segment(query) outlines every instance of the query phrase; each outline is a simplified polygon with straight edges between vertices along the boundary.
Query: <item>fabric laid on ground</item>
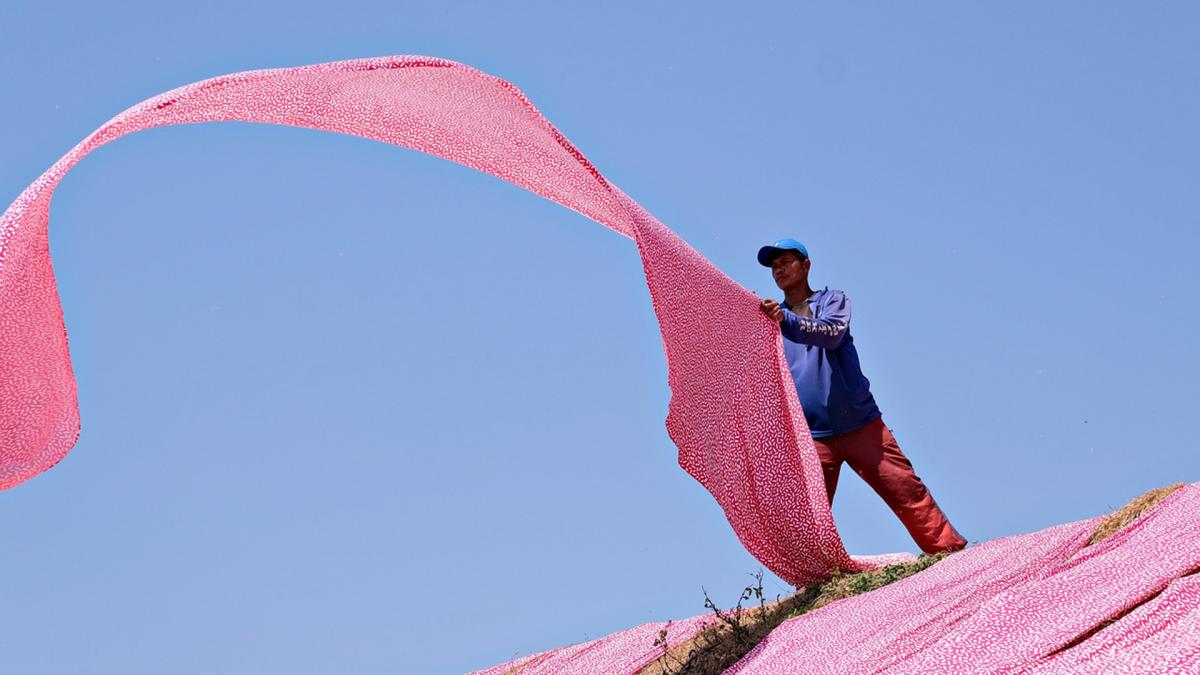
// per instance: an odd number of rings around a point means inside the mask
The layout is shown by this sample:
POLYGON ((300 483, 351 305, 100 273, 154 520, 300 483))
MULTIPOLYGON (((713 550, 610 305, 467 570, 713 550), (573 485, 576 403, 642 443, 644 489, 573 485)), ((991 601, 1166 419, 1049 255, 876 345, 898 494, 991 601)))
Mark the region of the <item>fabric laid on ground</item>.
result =
POLYGON ((796 664, 804 664, 803 673, 864 673, 885 671, 936 643, 959 623, 1002 592, 1037 575, 1054 562, 1064 558, 1085 545, 1095 527, 1095 521, 1079 521, 1034 533, 995 540, 959 552, 921 573, 869 593, 842 600, 805 615, 784 622, 728 672, 741 674, 796 673, 796 664))
MULTIPOLYGON (((809 673, 1079 673, 1200 672, 1200 493, 1200 483, 1180 489, 1114 535, 1094 545, 1087 545, 1101 519, 1073 522, 1034 533, 1000 539, 965 550, 916 575, 871 592, 843 600, 783 623, 727 673, 742 675, 809 673)), ((583 669, 575 668, 585 649, 621 644, 643 631, 633 644, 644 644, 652 631, 643 626, 592 642, 534 655, 483 672, 491 674, 579 672, 633 673, 650 661, 594 659, 583 669)), ((679 644, 699 631, 694 623, 670 644, 679 644)))
POLYGON ((18 196, 0 218, 0 489, 13 487, 58 463, 75 443, 79 428, 75 383, 49 254, 47 229, 50 199, 62 176, 91 150, 129 133, 152 127, 229 120, 299 126, 361 136, 435 155, 489 173, 574 210, 636 241, 662 332, 672 393, 667 425, 683 467, 714 495, 746 549, 782 579, 798 586, 827 576, 834 570, 858 571, 874 564, 850 558, 841 543, 826 500, 821 469, 782 354, 778 328, 759 313, 754 295, 740 287, 611 184, 509 83, 452 61, 421 57, 386 57, 226 75, 181 87, 129 108, 83 140, 18 196))
POLYGON ((1051 567, 1045 577, 1020 584, 991 601, 941 641, 905 665, 904 672, 1009 672, 1033 663, 1071 644, 1107 621, 1115 619, 1163 590, 1169 583, 1200 568, 1200 486, 1190 485, 1177 491, 1120 532, 1051 567))
POLYGON ((474 675, 593 675, 600 672, 609 675, 633 675, 659 658, 668 650, 693 638, 703 629, 717 621, 711 614, 677 621, 644 624, 588 642, 560 648, 521 658, 471 674, 474 675), (665 643, 655 644, 666 629, 665 643))
POLYGON ((1037 533, 999 540, 964 551, 911 578, 863 596, 848 599, 782 624, 729 672, 743 675, 795 672, 797 663, 808 673, 974 673, 1023 672, 1036 667, 1041 672, 1118 671, 1153 664, 1152 671, 1161 672, 1165 663, 1196 663, 1200 642, 1196 617, 1196 590, 1190 580, 1168 589, 1172 581, 1200 569, 1200 484, 1179 490, 1117 534, 1093 546, 1085 546, 1097 521, 1068 524, 1037 533), (1153 598, 1150 604, 1126 615, 1127 610, 1153 598), (1115 618, 1117 622, 1101 631, 1095 630, 1115 618))
POLYGON ((1151 672, 1200 673, 1200 576, 1192 575, 1173 582, 1158 596, 1078 645, 1048 658, 1030 671, 1040 675, 1078 673, 1147 673, 1151 672))

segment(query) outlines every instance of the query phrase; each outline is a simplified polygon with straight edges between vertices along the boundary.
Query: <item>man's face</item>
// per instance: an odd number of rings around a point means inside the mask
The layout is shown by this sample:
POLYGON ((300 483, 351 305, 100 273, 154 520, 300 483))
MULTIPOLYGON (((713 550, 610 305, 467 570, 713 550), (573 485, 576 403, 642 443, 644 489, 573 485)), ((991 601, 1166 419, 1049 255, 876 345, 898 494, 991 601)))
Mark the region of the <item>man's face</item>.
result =
POLYGON ((771 261, 772 275, 778 287, 783 291, 806 282, 810 262, 793 252, 782 252, 771 261))

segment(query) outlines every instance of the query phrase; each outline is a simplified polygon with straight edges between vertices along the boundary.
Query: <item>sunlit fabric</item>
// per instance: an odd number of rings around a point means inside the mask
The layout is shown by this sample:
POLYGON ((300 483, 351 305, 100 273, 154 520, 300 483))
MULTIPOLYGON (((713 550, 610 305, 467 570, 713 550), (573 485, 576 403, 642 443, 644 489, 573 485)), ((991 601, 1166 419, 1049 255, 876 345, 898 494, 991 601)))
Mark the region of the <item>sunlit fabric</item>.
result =
POLYGON ((1142 672, 1195 672, 1200 662, 1196 574, 1200 564, 1200 484, 1178 490, 1133 524, 1097 545, 1086 545, 1096 522, 1085 521, 995 541, 963 551, 917 575, 865 595, 853 597, 783 623, 729 672, 738 675, 793 673, 801 663, 805 673, 895 673, 1142 672))
POLYGON ((1194 574, 1172 582, 1161 594, 1134 610, 1127 616, 1103 628, 1090 638, 1078 645, 1047 658, 1030 671, 1037 674, 1060 673, 1192 673, 1200 672, 1200 574, 1194 574))
MULTIPOLYGON (((868 593, 845 599, 783 622, 727 672, 731 675, 988 673, 1200 673, 1200 483, 1177 491, 1120 531, 1096 544, 1087 544, 1101 519, 1073 522, 1034 533, 998 539, 963 551, 913 576, 868 593)), ((606 644, 608 653, 643 653, 652 648, 652 632, 642 626, 587 643, 524 657, 482 672, 514 674, 560 672, 540 667, 547 664, 566 669, 588 649, 606 644)), ((592 672, 632 675, 640 670, 633 660, 603 660, 597 650, 592 672)))
POLYGON ((154 97, 122 113, 80 142, 23 192, 0 217, 0 489, 15 486, 58 463, 78 439, 77 393, 48 249, 47 224, 51 195, 64 174, 90 151, 121 136, 150 127, 227 120, 301 126, 361 136, 439 156, 501 178, 583 214, 636 242, 663 336, 672 395, 666 427, 679 449, 679 464, 713 493, 748 552, 786 581, 797 585, 828 576, 834 569, 859 570, 874 563, 849 557, 836 531, 826 499, 821 469, 781 351, 778 327, 760 314, 756 299, 610 183, 511 84, 455 62, 425 57, 388 57, 231 74, 191 84, 154 97))
POLYGON ((677 621, 645 624, 594 640, 551 650, 516 659, 472 674, 478 675, 593 675, 600 673, 619 675, 636 673, 660 658, 669 650, 693 638, 704 628, 719 623, 712 614, 677 621))

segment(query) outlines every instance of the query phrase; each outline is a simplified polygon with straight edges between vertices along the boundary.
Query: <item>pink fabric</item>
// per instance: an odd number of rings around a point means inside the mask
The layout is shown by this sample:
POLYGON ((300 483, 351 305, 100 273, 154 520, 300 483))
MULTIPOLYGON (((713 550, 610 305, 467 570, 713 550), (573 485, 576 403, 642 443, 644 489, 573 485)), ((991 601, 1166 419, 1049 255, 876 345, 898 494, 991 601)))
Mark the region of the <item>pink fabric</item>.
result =
POLYGON ((400 56, 231 74, 180 87, 130 108, 87 137, 28 187, 0 217, 0 489, 15 486, 59 462, 76 442, 79 428, 75 386, 47 243, 48 210, 53 191, 65 173, 88 152, 122 136, 149 127, 223 120, 235 120, 301 126, 367 137, 432 154, 487 172, 577 211, 637 242, 662 332, 673 394, 666 426, 679 449, 679 463, 715 496, 746 549, 780 577, 797 586, 829 575, 833 569, 858 570, 870 566, 847 555, 829 512, 820 466, 783 358, 777 327, 759 314, 755 297, 730 279, 606 180, 511 84, 460 64, 434 58, 400 56))
POLYGON ((1030 671, 1039 675, 1078 673, 1124 673, 1137 674, 1154 672, 1187 673, 1200 673, 1200 576, 1192 575, 1171 583, 1163 593, 1079 645, 1048 658, 1030 671))
POLYGON ((654 644, 663 628, 667 629, 666 649, 670 649, 693 638, 705 627, 717 620, 710 614, 672 622, 648 623, 588 642, 564 647, 517 659, 477 672, 472 675, 501 675, 507 673, 519 673, 523 675, 593 675, 600 673, 615 675, 632 675, 653 662, 663 654, 664 648, 654 644))
POLYGON ((1175 672, 1197 672, 1200 653, 1195 579, 1191 576, 1156 597, 1175 580, 1200 568, 1200 483, 1179 490, 1125 530, 1096 545, 1083 547, 1095 522, 1071 523, 1033 534, 999 540, 967 550, 914 577, 784 623, 729 672, 741 675, 796 672, 799 663, 806 673, 965 673, 1026 672, 1169 672, 1168 664, 1181 668, 1175 672), (1092 630, 1117 616, 1121 619, 1093 636, 1092 630), (1123 612, 1154 599, 1128 615, 1123 612))
MULTIPOLYGON (((76 392, 48 249, 47 228, 50 199, 61 177, 88 152, 125 134, 154 126, 222 120, 237 120, 303 126, 357 135, 423 151, 488 172, 581 213, 636 241, 664 339, 672 397, 667 424, 682 466, 715 496, 747 549, 781 578, 798 585, 827 576, 833 569, 859 570, 874 562, 847 556, 829 513, 819 464, 781 353, 777 328, 758 313, 756 300, 611 184, 512 85, 465 66, 429 57, 389 57, 229 75, 182 87, 132 107, 83 140, 22 193, 0 218, 0 489, 15 486, 62 460, 79 435, 76 392)), ((1094 523, 1074 523, 973 548, 912 578, 785 623, 731 671, 736 673, 809 672, 996 672, 1034 668, 1036 672, 1200 670, 1200 581, 1186 576, 1200 567, 1200 488, 1191 485, 1171 496, 1138 523, 1099 545, 1080 549, 1094 523), (1115 616, 1121 619, 1093 635, 1089 632, 1115 616)), ((525 672, 634 672, 658 655, 652 642, 662 624, 648 624, 597 640, 518 660, 525 672)), ((672 642, 694 634, 705 616, 676 624, 672 642)))
MULTIPOLYGON (((1085 546, 1098 520, 1074 522, 1035 533, 997 540, 969 549, 913 577, 783 623, 727 674, 866 673, 1200 673, 1200 573, 1200 487, 1199 483, 1179 491, 1136 522, 1098 545, 1085 546), (1119 620, 1100 630, 1095 629, 1114 618, 1119 620)), ((515 660, 481 673, 635 673, 652 659, 644 654, 661 624, 649 624, 581 645, 575 645, 515 660)), ((675 625, 672 645, 692 637, 709 617, 704 615, 675 625)))
POLYGON ((988 603, 934 646, 904 665, 903 672, 1007 672, 1026 666, 1066 646, 1108 620, 1117 617, 1163 590, 1172 581, 1200 567, 1200 487, 1190 486, 1178 490, 1132 526, 1098 544, 1085 549, 1063 562, 1051 565, 1045 577, 1020 584, 988 603))
MULTIPOLYGON (((919 574, 876 591, 842 601, 782 624, 727 673, 738 675, 809 673, 1140 673, 1157 672, 1200 673, 1200 562, 1200 483, 1179 490, 1125 529, 1096 545, 1086 546, 1098 520, 1065 524, 1036 533, 1000 539, 964 551, 919 574)), ((578 671, 574 667, 583 654, 599 645, 623 645, 644 626, 583 645, 576 645, 514 661, 486 672, 506 672, 519 665, 534 673, 581 672, 636 673, 635 662, 597 658, 578 671)))
POLYGON ((859 673, 887 671, 938 642, 956 626, 1000 593, 1039 574, 1054 561, 1065 558, 1084 545, 1096 526, 1089 520, 1059 526, 1035 533, 1000 539, 967 549, 923 572, 867 594, 844 600, 783 623, 729 672, 741 674, 793 673, 795 663, 805 663, 805 673, 859 673))

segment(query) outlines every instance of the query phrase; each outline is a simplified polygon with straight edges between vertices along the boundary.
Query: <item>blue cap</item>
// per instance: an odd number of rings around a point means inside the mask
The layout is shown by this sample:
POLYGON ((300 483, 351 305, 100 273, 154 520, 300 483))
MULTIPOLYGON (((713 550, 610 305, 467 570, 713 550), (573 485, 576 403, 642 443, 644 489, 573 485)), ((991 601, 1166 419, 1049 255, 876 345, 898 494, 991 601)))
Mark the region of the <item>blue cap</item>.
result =
POLYGON ((760 249, 757 257, 760 264, 767 267, 771 267, 771 261, 780 254, 786 251, 790 251, 798 253, 804 259, 808 259, 809 256, 806 247, 801 243, 793 239, 788 238, 780 240, 771 245, 765 246, 760 249))

